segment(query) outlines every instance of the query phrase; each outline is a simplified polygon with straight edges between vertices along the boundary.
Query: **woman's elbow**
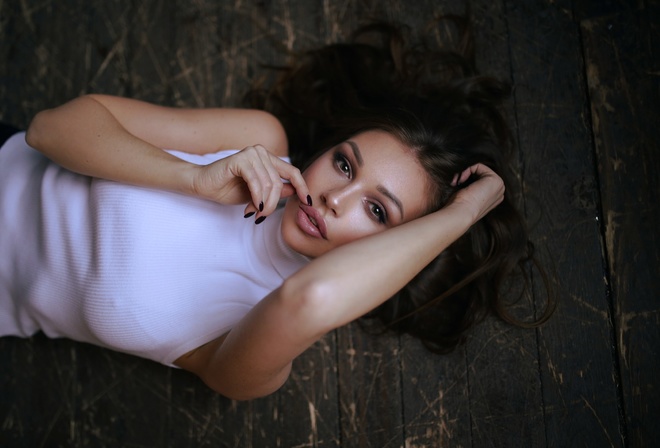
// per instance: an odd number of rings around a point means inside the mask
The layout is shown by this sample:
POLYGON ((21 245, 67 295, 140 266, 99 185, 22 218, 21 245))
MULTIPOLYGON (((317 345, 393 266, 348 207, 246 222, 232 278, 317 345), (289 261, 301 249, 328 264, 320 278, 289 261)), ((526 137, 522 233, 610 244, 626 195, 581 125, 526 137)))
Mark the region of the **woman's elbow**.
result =
POLYGON ((255 137, 258 143, 264 145, 270 152, 279 157, 288 157, 288 140, 285 129, 279 119, 270 113, 262 110, 252 110, 253 120, 259 124, 256 128, 256 133, 255 137))
POLYGON ((344 324, 340 320, 340 314, 336 306, 336 297, 339 293, 338 288, 326 279, 298 279, 294 276, 285 281, 282 287, 282 297, 299 325, 303 325, 319 337, 344 324))
POLYGON ((75 138, 79 131, 89 128, 93 118, 97 117, 98 101, 94 100, 94 95, 88 94, 74 99, 57 107, 40 111, 33 118, 27 130, 26 141, 30 146, 41 151, 45 149, 50 151, 60 143, 64 141, 68 142, 75 138))
POLYGON ((37 149, 41 147, 43 142, 43 135, 48 132, 46 130, 49 118, 49 110, 44 110, 37 113, 33 118, 29 126, 26 133, 26 143, 30 146, 37 149))
POLYGON ((252 378, 250 374, 240 375, 235 381, 227 380, 221 380, 217 377, 205 378, 201 378, 207 386, 217 393, 227 398, 237 401, 246 401, 264 397, 272 394, 279 390, 287 381, 291 372, 292 364, 288 363, 280 372, 265 381, 262 379, 257 380, 252 378))

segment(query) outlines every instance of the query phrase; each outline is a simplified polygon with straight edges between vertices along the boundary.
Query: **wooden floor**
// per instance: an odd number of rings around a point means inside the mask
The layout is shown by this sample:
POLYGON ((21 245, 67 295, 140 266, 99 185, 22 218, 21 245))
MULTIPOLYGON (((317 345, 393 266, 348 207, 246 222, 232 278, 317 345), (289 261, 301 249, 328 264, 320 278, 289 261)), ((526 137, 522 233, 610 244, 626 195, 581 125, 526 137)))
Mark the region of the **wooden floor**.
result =
MULTIPOLYGON (((409 338, 371 338, 353 324, 330 334, 296 362, 292 377, 282 390, 266 399, 237 403, 213 394, 191 375, 139 359, 64 340, 0 338, 0 447, 305 447, 309 446, 420 447, 652 447, 660 443, 660 252, 659 243, 660 3, 650 0, 473 0, 470 7, 477 32, 478 62, 483 71, 511 81, 516 88, 508 109, 519 143, 519 167, 523 205, 545 266, 555 272, 560 306, 554 318, 540 330, 523 330, 490 320, 476 330, 466 345, 448 357, 431 356, 409 338)), ((0 0, 0 119, 25 127, 34 113, 86 92, 120 94, 171 105, 208 106, 236 104, 262 64, 282 61, 278 48, 304 49, 345 38, 356 25, 372 18, 399 19, 418 29, 434 14, 463 11, 462 1, 354 0, 164 0, 104 1, 0 0)), ((530 314, 542 306, 538 297, 520 305, 518 312, 530 314)))

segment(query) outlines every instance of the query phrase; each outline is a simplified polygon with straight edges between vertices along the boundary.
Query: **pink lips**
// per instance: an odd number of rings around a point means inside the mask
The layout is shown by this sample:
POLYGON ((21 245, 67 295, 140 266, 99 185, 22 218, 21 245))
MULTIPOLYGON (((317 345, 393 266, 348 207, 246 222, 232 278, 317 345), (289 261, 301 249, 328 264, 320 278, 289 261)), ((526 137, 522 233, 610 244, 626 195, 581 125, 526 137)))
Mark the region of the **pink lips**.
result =
POLYGON ((312 207, 301 203, 296 220, 299 227, 306 233, 311 236, 319 238, 327 239, 327 230, 325 221, 318 211, 312 207))

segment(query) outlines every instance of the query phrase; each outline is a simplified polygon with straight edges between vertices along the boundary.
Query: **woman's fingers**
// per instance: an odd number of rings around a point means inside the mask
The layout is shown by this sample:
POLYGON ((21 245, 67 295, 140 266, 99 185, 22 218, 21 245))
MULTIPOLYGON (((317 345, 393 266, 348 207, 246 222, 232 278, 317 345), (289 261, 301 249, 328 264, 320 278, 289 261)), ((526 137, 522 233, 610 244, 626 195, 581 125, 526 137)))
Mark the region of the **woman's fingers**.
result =
POLYGON ((244 214, 260 220, 274 211, 281 199, 297 194, 301 201, 309 204, 311 200, 307 186, 299 170, 270 153, 262 145, 248 146, 236 154, 205 166, 199 167, 198 173, 193 180, 192 190, 199 196, 223 204, 234 204, 247 203, 244 214))
POLYGON ((451 183, 452 186, 459 186, 464 183, 474 174, 479 176, 482 175, 489 175, 489 173, 493 173, 492 170, 485 165, 481 164, 476 164, 467 168, 463 171, 454 175, 453 179, 451 183))
POLYGON ((454 201, 460 203, 464 204, 472 210, 475 221, 480 219, 503 201, 505 189, 504 183, 499 175, 485 165, 481 164, 476 164, 471 166, 462 172, 455 175, 452 181, 452 186, 459 186, 474 175, 476 180, 456 194, 454 201))
POLYGON ((476 169, 477 171, 476 165, 474 165, 469 167, 461 173, 458 179, 458 185, 462 184, 468 180, 473 173, 476 173, 476 169))
POLYGON ((236 172, 245 182, 248 188, 251 199, 245 210, 245 215, 254 216, 256 220, 271 214, 275 209, 281 199, 297 193, 301 200, 308 203, 309 191, 299 170, 270 153, 261 144, 253 147, 247 147, 240 153, 243 157, 237 161, 237 168, 236 172))
MULTIPOLYGON (((275 156, 270 155, 274 160, 274 164, 278 172, 279 177, 288 181, 290 184, 283 184, 287 192, 291 192, 290 187, 296 194, 301 202, 311 206, 311 197, 305 181, 299 169, 275 156)), ((286 197, 293 195, 291 193, 281 196, 286 197)))
POLYGON ((266 216, 274 211, 280 199, 280 194, 283 184, 278 172, 274 165, 274 160, 279 160, 271 154, 261 145, 257 145, 256 147, 260 164, 260 173, 262 173, 261 182, 261 193, 259 202, 254 201, 258 208, 260 214, 266 216))

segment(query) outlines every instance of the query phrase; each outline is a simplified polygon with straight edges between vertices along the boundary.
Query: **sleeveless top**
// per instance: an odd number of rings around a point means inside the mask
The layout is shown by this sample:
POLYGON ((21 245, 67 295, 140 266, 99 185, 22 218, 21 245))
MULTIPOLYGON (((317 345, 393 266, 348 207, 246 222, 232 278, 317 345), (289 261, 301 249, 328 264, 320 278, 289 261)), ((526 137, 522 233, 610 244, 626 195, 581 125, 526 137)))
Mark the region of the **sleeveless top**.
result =
MULTIPOLYGON (((176 193, 126 185, 74 174, 51 161, 25 143, 25 133, 19 133, 10 138, 0 150, 0 336, 29 336, 40 330, 50 337, 65 337, 154 360, 169 365, 182 355, 227 332, 259 301, 305 264, 308 259, 290 249, 283 240, 280 229, 282 210, 278 210, 259 225, 243 217, 244 206, 228 206, 176 193)), ((176 156, 194 163, 206 164, 238 151, 227 151, 201 156, 169 151, 176 156)))

